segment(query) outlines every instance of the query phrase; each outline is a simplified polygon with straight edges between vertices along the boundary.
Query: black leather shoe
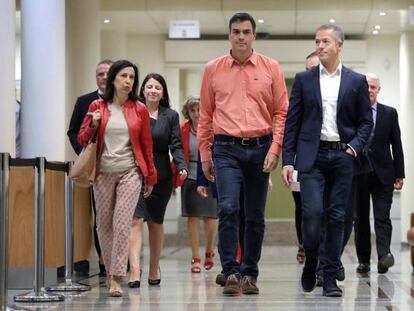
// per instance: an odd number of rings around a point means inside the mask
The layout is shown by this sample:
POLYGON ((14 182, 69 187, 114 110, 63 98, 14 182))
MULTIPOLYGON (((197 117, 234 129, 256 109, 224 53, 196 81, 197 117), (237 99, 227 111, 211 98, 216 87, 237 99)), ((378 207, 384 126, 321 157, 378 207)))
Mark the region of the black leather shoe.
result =
POLYGON ((128 287, 131 288, 139 288, 140 286, 140 281, 138 280, 136 281, 132 281, 128 282, 128 287))
MULTIPOLYGON (((140 286, 140 280, 137 280, 133 281, 129 281, 128 283, 128 287, 131 288, 139 288, 140 286)), ((140 269, 140 279, 142 275, 142 269, 140 269)))
POLYGON ((327 279, 329 280, 324 280, 323 289, 323 296, 330 297, 342 297, 342 290, 337 286, 336 281, 335 279, 327 279))
POLYGON ((304 266, 301 279, 301 283, 302 285, 303 291, 308 292, 312 292, 313 290, 316 286, 316 269, 318 261, 317 260, 312 258, 306 257, 304 266))
POLYGON ((339 281, 344 281, 345 279, 345 270, 342 264, 339 269, 337 271, 336 276, 336 280, 339 281))
POLYGON ((316 287, 322 287, 323 285, 323 275, 319 274, 317 274, 316 277, 316 287))
POLYGON ((387 272, 390 267, 394 265, 394 256, 390 253, 388 253, 388 254, 382 257, 381 258, 378 263, 377 267, 378 271, 378 273, 383 274, 387 272))
POLYGON ((148 277, 148 283, 149 285, 154 286, 159 285, 161 281, 161 272, 160 268, 158 268, 160 273, 160 278, 158 279, 149 279, 148 277))
POLYGON ((369 272, 370 270, 370 264, 368 263, 359 263, 358 267, 356 268, 356 272, 360 274, 365 274, 369 272))
POLYGON ((215 279, 216 284, 222 286, 222 287, 225 286, 226 281, 226 277, 225 277, 224 273, 219 273, 216 277, 216 281, 215 279))

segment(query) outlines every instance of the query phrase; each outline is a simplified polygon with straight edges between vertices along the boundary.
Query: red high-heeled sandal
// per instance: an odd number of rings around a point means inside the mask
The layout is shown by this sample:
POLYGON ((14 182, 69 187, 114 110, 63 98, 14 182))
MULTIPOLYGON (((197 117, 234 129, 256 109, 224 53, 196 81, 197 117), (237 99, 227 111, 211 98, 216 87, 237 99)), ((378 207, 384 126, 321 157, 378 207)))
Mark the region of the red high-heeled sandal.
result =
POLYGON ((215 252, 206 252, 205 255, 205 259, 204 268, 207 270, 209 270, 213 268, 214 264, 213 258, 215 254, 213 253, 215 252))
POLYGON ((201 271, 201 270, 200 266, 196 265, 198 266, 194 265, 197 263, 200 264, 201 262, 200 258, 194 257, 193 259, 192 257, 191 263, 192 267, 191 268, 191 272, 194 273, 200 273, 201 271))

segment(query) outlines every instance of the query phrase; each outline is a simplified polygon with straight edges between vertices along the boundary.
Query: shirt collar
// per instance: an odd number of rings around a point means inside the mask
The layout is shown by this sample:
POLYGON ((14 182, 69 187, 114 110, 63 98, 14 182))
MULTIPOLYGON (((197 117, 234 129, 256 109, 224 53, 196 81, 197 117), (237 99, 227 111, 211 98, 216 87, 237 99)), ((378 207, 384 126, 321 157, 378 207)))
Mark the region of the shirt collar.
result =
MULTIPOLYGON (((253 49, 252 53, 249 58, 245 61, 245 64, 249 62, 256 66, 257 62, 257 58, 258 58, 257 54, 254 49, 253 49)), ((228 56, 228 63, 231 68, 235 63, 239 63, 236 59, 232 57, 231 53, 231 49, 228 56)))
POLYGON ((371 109, 377 111, 377 104, 379 103, 375 102, 376 103, 372 104, 371 108, 373 108, 371 109))
POLYGON ((331 74, 329 74, 327 70, 323 65, 324 64, 320 63, 319 70, 320 76, 325 75, 327 75, 331 77, 336 76, 340 76, 342 71, 342 62, 340 61, 337 67, 333 73, 331 74))

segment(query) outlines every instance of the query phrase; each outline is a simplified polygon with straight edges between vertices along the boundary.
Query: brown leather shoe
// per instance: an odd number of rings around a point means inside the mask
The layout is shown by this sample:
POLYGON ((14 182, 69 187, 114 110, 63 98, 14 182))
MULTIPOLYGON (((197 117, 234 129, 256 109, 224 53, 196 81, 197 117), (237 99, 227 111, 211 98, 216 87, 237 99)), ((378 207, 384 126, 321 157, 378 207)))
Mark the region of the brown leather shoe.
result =
POLYGON ((247 276, 245 276, 243 277, 241 283, 241 290, 243 294, 250 295, 255 295, 259 294, 259 290, 256 284, 257 282, 257 281, 254 277, 245 275, 247 276))
POLYGON ((233 296, 238 295, 240 295, 240 282, 239 278, 236 274, 232 274, 227 277, 225 285, 223 289, 223 295, 233 296))

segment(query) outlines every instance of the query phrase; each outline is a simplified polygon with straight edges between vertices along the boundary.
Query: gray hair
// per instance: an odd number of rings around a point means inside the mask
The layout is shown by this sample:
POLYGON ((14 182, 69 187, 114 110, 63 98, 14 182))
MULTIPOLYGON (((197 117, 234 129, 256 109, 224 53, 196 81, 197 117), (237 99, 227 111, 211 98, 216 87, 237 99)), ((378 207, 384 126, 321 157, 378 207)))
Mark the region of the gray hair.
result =
POLYGON ((338 26, 334 24, 325 24, 317 28, 316 32, 318 32, 321 30, 333 30, 335 34, 336 43, 337 42, 344 42, 344 38, 345 36, 343 30, 338 26))
POLYGON ((380 86, 381 88, 380 80, 379 78, 376 74, 372 73, 366 73, 365 75, 366 77, 376 81, 376 82, 379 88, 380 86))

